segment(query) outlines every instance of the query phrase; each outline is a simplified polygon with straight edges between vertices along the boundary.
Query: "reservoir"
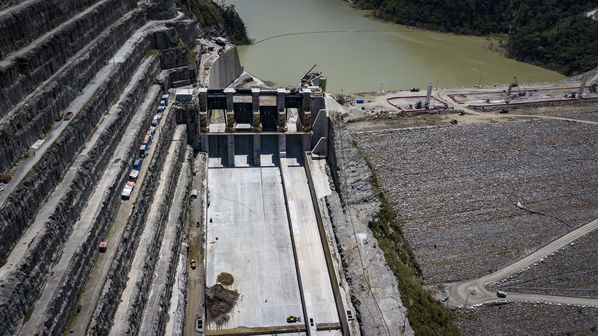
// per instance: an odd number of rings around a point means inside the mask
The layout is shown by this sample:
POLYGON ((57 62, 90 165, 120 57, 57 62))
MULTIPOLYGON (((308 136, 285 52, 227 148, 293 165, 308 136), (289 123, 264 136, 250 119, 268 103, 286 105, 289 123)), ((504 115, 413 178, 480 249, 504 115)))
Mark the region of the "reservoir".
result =
POLYGON ((490 49, 491 41, 485 37, 465 36, 427 31, 379 21, 365 16, 368 12, 355 9, 342 0, 226 0, 226 4, 234 4, 247 27, 249 36, 254 41, 254 45, 238 47, 241 61, 246 70, 259 78, 272 81, 281 87, 296 86, 301 76, 317 63, 316 71, 322 71, 328 78, 327 90, 334 92, 360 92, 424 87, 431 82, 436 87, 451 87, 512 82, 515 75, 521 83, 562 80, 564 76, 556 72, 509 59, 490 49))

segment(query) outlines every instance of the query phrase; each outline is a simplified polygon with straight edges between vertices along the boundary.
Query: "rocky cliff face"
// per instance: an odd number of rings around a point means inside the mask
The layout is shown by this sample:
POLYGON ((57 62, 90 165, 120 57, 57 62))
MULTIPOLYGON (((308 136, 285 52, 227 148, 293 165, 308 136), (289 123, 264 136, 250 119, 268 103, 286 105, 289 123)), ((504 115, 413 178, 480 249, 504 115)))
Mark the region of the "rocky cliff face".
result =
POLYGON ((152 20, 163 20, 175 18, 177 14, 177 10, 175 0, 150 0, 148 3, 149 7, 148 12, 148 18, 152 20))
POLYGON ((60 114, 92 79, 118 49, 144 21, 144 13, 140 10, 136 10, 124 16, 97 38, 92 45, 80 52, 76 59, 69 63, 58 72, 52 75, 52 79, 37 87, 35 91, 27 97, 25 102, 18 105, 0 121, 0 172, 4 172, 17 162, 21 155, 38 139, 43 136, 44 129, 55 121, 60 114))
MULTIPOLYGON (((81 111, 75 117, 49 150, 42 158, 8 200, 0 213, 0 239, 2 243, 0 250, 0 256, 5 257, 30 221, 36 215, 38 207, 60 179, 65 169, 72 160, 106 110, 118 95, 127 82, 137 66, 149 49, 150 41, 146 39, 144 43, 137 44, 137 52, 124 63, 117 64, 105 82, 97 89, 96 93, 81 111)), ((0 139, 5 140, 4 136, 0 139)))
MULTIPOLYGON (((8 269, 9 275, 2 281, 0 289, 0 315, 11 319, 2 321, 2 325, 16 327, 22 319, 25 313, 37 296, 43 283, 49 274, 49 270, 60 254, 63 244, 69 236, 78 217, 93 189, 94 183, 98 180, 127 125, 141 98, 157 72, 157 60, 154 59, 153 66, 149 67, 145 79, 137 83, 136 87, 120 105, 122 113, 110 125, 106 125, 91 148, 78 156, 76 161, 69 169, 68 175, 59 186, 59 194, 53 197, 60 197, 47 221, 43 223, 43 227, 29 246, 23 259, 8 269)), ((80 127, 72 128, 72 132, 89 132, 91 127, 95 124, 93 119, 101 117, 111 101, 93 104, 78 119, 80 127)), ((110 89, 105 92, 115 98, 130 76, 136 69, 136 64, 132 59, 131 63, 121 68, 113 80, 107 84, 110 89)), ((64 145, 70 148, 76 147, 75 141, 82 141, 86 138, 74 134, 64 140, 72 142, 64 145)), ((62 157, 58 154, 45 156, 49 160, 54 160, 54 164, 59 165, 62 157)), ((2 228, 15 228, 15 221, 6 220, 2 228)), ((22 203, 23 211, 31 210, 26 203, 22 203)), ((11 245, 8 241, 3 246, 5 252, 11 245)), ((2 239, 10 238, 8 234, 2 233, 2 239)), ((42 174, 51 169, 37 170, 42 174)), ((95 99, 106 98, 100 96, 95 99)))
POLYGON ((121 240, 121 244, 108 273, 108 277, 88 328, 88 335, 107 335, 110 328, 113 316, 119 303, 120 295, 126 283, 131 264, 135 254, 135 249, 147 218, 149 207, 154 197, 161 171, 164 165, 164 159, 171 140, 175 124, 174 114, 170 114, 164 122, 163 134, 160 138, 149 166, 148 173, 141 188, 129 222, 121 240))

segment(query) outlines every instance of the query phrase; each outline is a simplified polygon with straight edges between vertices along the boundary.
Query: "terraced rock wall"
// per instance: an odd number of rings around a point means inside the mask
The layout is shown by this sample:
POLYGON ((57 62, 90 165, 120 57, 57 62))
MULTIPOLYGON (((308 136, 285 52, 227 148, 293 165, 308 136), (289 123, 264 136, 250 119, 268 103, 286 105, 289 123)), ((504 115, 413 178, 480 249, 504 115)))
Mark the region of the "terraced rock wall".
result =
POLYGON ((133 0, 104 0, 95 5, 93 10, 89 10, 63 24, 55 31, 49 33, 28 46, 16 52, 5 59, 6 65, 0 68, 0 117, 6 113, 26 95, 51 76, 66 63, 68 59, 97 37, 109 26, 135 7, 137 3, 133 0))
POLYGON ((156 90, 156 94, 150 97, 151 101, 146 110, 142 111, 145 118, 133 142, 129 146, 126 160, 122 160, 118 163, 120 175, 115 175, 109 188, 110 192, 104 193, 101 207, 97 211, 94 224, 91 231, 86 237, 85 243, 82 244, 69 265, 68 275, 63 280, 60 291, 53 297, 50 310, 52 314, 47 317, 44 330, 40 330, 40 334, 46 333, 54 334, 62 331, 68 321, 69 315, 91 271, 98 253, 97 247, 99 243, 107 233, 120 204, 121 197, 119 192, 128 179, 128 173, 134 159, 138 158, 138 148, 146 133, 161 97, 161 90, 156 90))
MULTIPOLYGON (((168 267, 165 286, 160 287, 159 298, 160 313, 151 322, 153 328, 151 334, 160 335, 164 335, 167 321, 175 316, 169 316, 168 311, 171 297, 173 294, 173 289, 178 267, 178 260, 180 257, 181 241, 183 237, 183 231, 187 222, 189 213, 188 208, 191 185, 189 182, 184 189, 184 194, 182 204, 172 204, 182 209, 180 215, 174 223, 169 222, 168 225, 176 225, 176 236, 169 248, 171 252, 168 262, 168 267)), ((193 151, 191 147, 187 146, 185 159, 189 164, 183 166, 181 173, 181 177, 185 174, 190 183, 191 173, 189 167, 193 159, 193 151)))
MULTIPOLYGON (((50 125, 92 79, 96 74, 115 53, 118 49, 145 21, 144 13, 141 9, 137 9, 122 18, 100 36, 89 49, 85 50, 76 61, 68 64, 66 68, 55 75, 50 82, 37 88, 32 94, 27 97, 27 103, 18 105, 10 114, 4 117, 0 123, 0 172, 6 172, 35 141, 42 137, 45 127, 50 125)), ((117 64, 115 70, 121 65, 117 64)))
MULTIPOLYGON (((126 325, 127 334, 132 335, 138 334, 140 325, 142 321, 143 312, 148 299, 155 268, 159 255, 160 247, 162 243, 163 235, 173 198, 173 194, 177 184, 178 178, 182 163, 185 157, 186 133, 185 130, 182 137, 185 141, 181 141, 175 142, 176 161, 172 170, 165 182, 166 184, 165 194, 157 195, 160 199, 160 204, 158 208, 162 210, 159 217, 146 224, 156 223, 156 232, 148 248, 148 253, 143 266, 144 272, 141 278, 136 283, 127 312, 127 321, 117 321, 126 325)), ((187 127, 180 125, 182 129, 186 130, 187 127)), ((171 261, 171 265, 175 265, 175 261, 171 261)), ((178 243, 175 248, 178 252, 178 243)), ((172 255, 176 256, 177 252, 172 255)))
POLYGON ((122 237, 120 246, 111 267, 106 281, 91 321, 88 327, 87 335, 107 335, 109 331, 113 317, 118 306, 121 292, 124 288, 139 238, 143 229, 149 210, 148 204, 151 204, 156 190, 166 154, 172 138, 175 125, 174 113, 170 113, 164 121, 165 124, 160 137, 156 146, 155 152, 148 168, 148 174, 145 178, 138 195, 136 203, 133 209, 133 214, 122 237))
POLYGON ((7 8, 20 2, 8 0, 0 6, 4 12, 0 13, 0 45, 4 46, 0 50, 0 59, 4 58, 8 54, 28 44, 43 34, 57 26, 83 9, 99 1, 97 0, 44 0, 30 1, 17 7, 7 8))
MULTIPOLYGON (((97 181, 106 167, 109 159, 124 132, 129 121, 159 69, 157 59, 154 58, 147 72, 120 104, 121 111, 120 118, 106 127, 100 135, 97 143, 87 154, 80 166, 74 171, 68 171, 76 176, 66 192, 61 195, 57 206, 42 230, 30 244, 23 259, 12 270, 0 287, 0 323, 13 333, 35 300, 52 266, 57 259, 64 243, 72 231, 72 227, 93 190, 93 183, 97 181)), ((73 122, 77 127, 71 127, 59 143, 65 146, 54 146, 44 157, 46 167, 53 165, 63 166, 68 162, 60 149, 68 147, 74 156, 94 127, 127 82, 142 58, 133 56, 116 71, 100 92, 92 100, 73 122)), ((12 221, 5 216, 2 228, 12 228, 15 234, 15 217, 12 221)), ((14 241, 7 241, 3 233, 0 237, 7 242, 2 244, 4 255, 10 251, 5 247, 14 245, 14 241)), ((37 168, 33 173, 44 174, 49 168, 41 169, 37 168)), ((142 50, 149 47, 149 42, 141 45, 142 50)))
POLYGON ((150 6, 148 12, 148 18, 154 20, 161 20, 170 19, 176 17, 177 13, 176 0, 150 0, 150 6))
MULTIPOLYGON (((82 110, 78 113, 52 146, 8 199, 0 213, 0 259, 4 259, 36 213, 45 198, 59 181, 63 173, 93 130, 104 113, 116 98, 148 51, 150 46, 150 39, 145 39, 135 46, 135 52, 122 63, 116 64, 114 69, 105 82, 99 87, 94 95, 82 110)), ((1 135, 0 139, 4 139, 1 135)))

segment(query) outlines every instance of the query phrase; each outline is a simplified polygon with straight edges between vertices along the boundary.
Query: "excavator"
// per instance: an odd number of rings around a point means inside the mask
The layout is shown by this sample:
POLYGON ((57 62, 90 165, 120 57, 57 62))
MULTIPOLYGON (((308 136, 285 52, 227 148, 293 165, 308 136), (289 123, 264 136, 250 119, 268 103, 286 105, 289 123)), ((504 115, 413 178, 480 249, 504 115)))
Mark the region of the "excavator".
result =
POLYGON ((286 323, 294 323, 301 322, 301 317, 297 317, 297 316, 289 315, 291 316, 288 316, 286 321, 288 322, 286 323))

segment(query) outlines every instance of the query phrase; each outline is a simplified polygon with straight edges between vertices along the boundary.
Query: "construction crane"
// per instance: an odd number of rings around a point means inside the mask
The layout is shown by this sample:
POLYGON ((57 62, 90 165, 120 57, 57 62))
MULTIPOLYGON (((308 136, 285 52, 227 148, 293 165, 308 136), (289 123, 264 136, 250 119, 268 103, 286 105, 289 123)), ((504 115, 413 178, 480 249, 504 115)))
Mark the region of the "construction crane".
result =
POLYGON ((317 65, 318 64, 314 64, 305 74, 305 75, 302 76, 298 84, 294 87, 295 89, 299 86, 300 86, 304 78, 308 77, 308 76, 311 72, 317 65))

